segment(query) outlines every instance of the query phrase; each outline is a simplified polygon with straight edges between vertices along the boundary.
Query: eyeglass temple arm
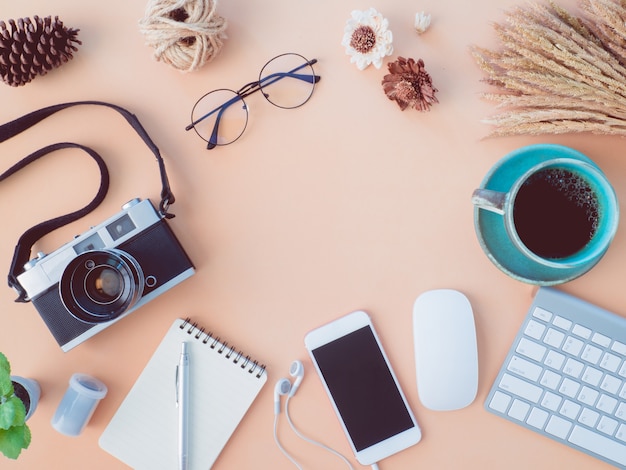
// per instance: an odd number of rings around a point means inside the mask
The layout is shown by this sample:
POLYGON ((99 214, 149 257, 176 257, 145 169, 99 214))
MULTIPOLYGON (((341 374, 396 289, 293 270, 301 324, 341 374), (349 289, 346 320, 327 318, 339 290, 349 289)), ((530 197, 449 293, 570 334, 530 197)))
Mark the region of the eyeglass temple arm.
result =
POLYGON ((259 86, 260 85, 266 86, 279 80, 286 77, 298 79, 310 83, 318 83, 322 77, 318 75, 300 74, 294 73, 301 69, 308 66, 312 66, 313 64, 317 63, 317 59, 312 59, 297 67, 288 72, 279 72, 268 75, 258 82, 259 86))
MULTIPOLYGON (((237 95, 218 108, 219 109, 209 141, 207 143, 207 149, 209 150, 215 148, 217 144, 218 133, 220 121, 223 114, 229 106, 240 100, 244 103, 245 108, 245 103, 240 95, 237 95)), ((210 113, 211 115, 214 111, 210 113)))
POLYGON ((216 118, 214 126, 209 140, 207 143, 207 149, 209 150, 215 148, 217 145, 217 141, 219 125, 221 117, 225 109, 224 107, 221 107, 216 118))
POLYGON ((185 128, 186 132, 190 130, 197 124, 201 122, 205 119, 209 117, 218 112, 217 122, 225 110, 227 108, 236 102, 241 100, 242 96, 238 94, 223 104, 216 108, 203 115, 197 119, 187 126, 185 128))
POLYGON ((310 83, 318 83, 321 77, 317 75, 303 74, 296 74, 294 72, 310 64, 307 63, 289 72, 279 72, 268 75, 257 81, 251 82, 238 89, 237 94, 243 98, 251 95, 266 86, 284 78, 292 78, 301 80, 310 83))
POLYGON ((289 72, 283 73, 275 73, 263 78, 263 86, 266 86, 279 80, 285 78, 292 78, 304 81, 308 83, 318 83, 321 78, 319 75, 299 74, 289 72))

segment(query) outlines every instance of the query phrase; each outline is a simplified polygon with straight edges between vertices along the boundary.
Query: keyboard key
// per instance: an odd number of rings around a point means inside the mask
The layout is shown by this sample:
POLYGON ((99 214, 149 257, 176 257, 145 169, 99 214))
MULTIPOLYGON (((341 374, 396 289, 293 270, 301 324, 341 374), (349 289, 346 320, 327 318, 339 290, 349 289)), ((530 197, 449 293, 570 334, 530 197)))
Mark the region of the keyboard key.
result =
POLYGON ((600 363, 600 367, 605 369, 611 372, 616 372, 619 367, 621 363, 621 359, 617 356, 607 352, 604 355, 600 363))
POLYGON ((572 420, 575 420, 579 413, 581 408, 581 406, 570 400, 565 400, 559 411, 560 414, 572 420))
POLYGON ((603 351, 599 348, 595 346, 589 344, 585 346, 585 347, 581 355, 581 359, 585 360, 585 361, 593 364, 597 364, 602 356, 603 351))
POLYGON ((529 340, 523 337, 519 342, 516 350, 518 353, 523 355, 538 362, 541 362, 547 350, 547 348, 539 344, 529 340))
POLYGON ((565 440, 572 426, 570 422, 555 415, 551 416, 545 429, 545 431, 557 437, 565 440))
POLYGON ((530 413, 526 422, 530 425, 539 429, 542 429, 546 422, 550 414, 544 410, 534 407, 533 407, 530 413))
POLYGON ((580 415, 578 419, 579 422, 591 428, 594 428, 600 416, 597 412, 588 408, 584 408, 580 415))
POLYGON ((578 378, 581 374, 583 370, 584 366, 581 362, 575 360, 570 358, 567 361, 563 369, 563 372, 571 377, 578 378))
POLYGON ((619 371, 619 375, 623 377, 626 377, 626 360, 619 371))
POLYGON ((615 341, 611 347, 611 350, 621 355, 626 357, 626 344, 622 343, 618 341, 615 341))
POLYGON ((626 424, 621 424, 617 432, 615 437, 620 440, 624 442, 626 442, 626 424))
POLYGON ((589 339, 591 335, 592 331, 590 329, 578 324, 577 324, 573 326, 572 333, 575 333, 574 334, 585 339, 589 339))
POLYGON ((541 402, 541 406, 550 410, 556 412, 562 400, 562 397, 556 394, 550 392, 546 392, 541 402))
POLYGON ((615 462, 622 466, 626 465, 626 445, 622 445, 616 441, 589 430, 581 426, 575 426, 568 440, 572 443, 592 452, 602 456, 615 462))
POLYGON ((574 356, 578 356, 584 345, 584 343, 580 340, 571 336, 568 336, 562 348, 563 351, 568 353, 574 356))
POLYGON ((615 416, 619 419, 625 422, 626 422, 626 402, 622 402, 618 407, 615 413, 615 416))
POLYGON ((535 307, 534 311, 533 312, 533 316, 546 322, 550 322, 550 321, 552 317, 552 313, 540 307, 535 307))
POLYGON ((554 319, 552 324, 566 331, 570 329, 572 325, 572 322, 562 317, 557 315, 554 319))
POLYGON ((616 395, 622 384, 622 381, 616 377, 607 374, 602 382, 600 386, 601 389, 613 395, 616 395))
POLYGON ((524 332, 527 336, 531 337, 537 340, 541 339, 542 336, 546 328, 544 325, 534 320, 530 320, 527 325, 524 332))
POLYGON ((608 348, 611 343, 611 339, 610 338, 599 333, 594 333, 591 339, 591 341, 597 344, 598 344, 604 348, 608 348))
POLYGON ((489 407, 494 410, 504 414, 511 400, 511 397, 499 391, 496 391, 493 396, 490 402, 489 407))
POLYGON ((557 349, 560 348, 565 338, 565 334, 553 328, 549 328, 543 340, 543 342, 557 349))
POLYGON ((499 384, 500 388, 511 393, 534 403, 538 402, 543 390, 539 387, 509 374, 504 374, 499 384))
POLYGON ((598 386, 603 376, 603 372, 599 370, 592 367, 587 367, 584 372, 582 376, 582 381, 583 381, 593 386, 598 386))
POLYGON ((618 396, 622 399, 626 400, 626 383, 625 383, 622 388, 618 396))
POLYGON ((530 409, 530 405, 528 403, 515 399, 508 412, 509 416, 520 421, 524 421, 530 409))
POLYGON ((586 386, 583 386, 578 396, 578 400, 585 404, 589 406, 594 406, 598 397, 599 397, 600 393, 594 389, 590 388, 586 386))
POLYGON ((550 350, 547 355, 544 361, 544 364, 556 370, 560 370, 565 360, 565 356, 564 355, 552 350, 550 350))
POLYGON ((561 380, 561 376, 549 370, 546 370, 543 375, 540 382, 541 385, 548 388, 552 390, 556 390, 561 380))
POLYGON ((536 364, 528 361, 517 356, 513 356, 507 368, 510 371, 531 381, 535 382, 538 380, 541 373, 543 369, 536 364))
POLYGON ((598 424, 597 429, 603 433, 612 436, 615 432, 619 423, 615 420, 606 416, 602 416, 598 424))
POLYGON ((608 414, 612 414, 617 406, 617 400, 614 398, 604 394, 602 394, 596 406, 597 409, 608 414))
POLYGON ((579 383, 568 378, 565 378, 561 384, 559 388, 560 393, 567 396, 571 398, 575 397, 580 387, 579 383))

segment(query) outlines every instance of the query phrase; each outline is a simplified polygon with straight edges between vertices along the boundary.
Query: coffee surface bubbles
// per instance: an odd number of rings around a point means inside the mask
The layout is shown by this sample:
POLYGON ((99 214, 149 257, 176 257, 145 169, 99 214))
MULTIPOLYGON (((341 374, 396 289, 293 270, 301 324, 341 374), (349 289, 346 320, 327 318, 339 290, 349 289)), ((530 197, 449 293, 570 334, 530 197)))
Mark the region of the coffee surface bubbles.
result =
POLYGON ((580 175, 567 169, 555 168, 548 168, 531 175, 522 185, 515 198, 513 214, 516 231, 524 244, 538 256, 549 259, 557 259, 570 256, 581 250, 593 237, 598 226, 599 214, 597 197, 587 181, 580 175))

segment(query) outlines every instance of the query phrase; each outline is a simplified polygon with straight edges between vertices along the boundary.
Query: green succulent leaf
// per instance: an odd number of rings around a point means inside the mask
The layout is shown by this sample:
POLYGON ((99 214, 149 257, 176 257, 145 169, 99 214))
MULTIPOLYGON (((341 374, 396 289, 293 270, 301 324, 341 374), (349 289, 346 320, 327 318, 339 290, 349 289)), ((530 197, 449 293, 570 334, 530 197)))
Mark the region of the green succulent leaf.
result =
POLYGON ((12 396, 5 402, 0 405, 0 430, 6 430, 14 426, 19 426, 24 425, 26 413, 25 407, 22 401, 18 397, 12 396))
POLYGON ((12 396, 14 393, 13 383, 12 382, 10 376, 4 376, 0 373, 0 404, 3 400, 5 398, 12 396))
POLYGON ((23 449, 27 449, 31 441, 31 432, 27 425, 15 426, 7 430, 0 430, 0 451, 7 457, 13 459, 17 459, 23 449))
POLYGON ((0 371, 4 371, 8 374, 10 374, 10 365, 8 360, 4 354, 0 352, 0 371))
POLYGON ((13 394, 13 386, 10 377, 10 365, 5 355, 0 352, 0 396, 4 397, 9 396, 13 394))

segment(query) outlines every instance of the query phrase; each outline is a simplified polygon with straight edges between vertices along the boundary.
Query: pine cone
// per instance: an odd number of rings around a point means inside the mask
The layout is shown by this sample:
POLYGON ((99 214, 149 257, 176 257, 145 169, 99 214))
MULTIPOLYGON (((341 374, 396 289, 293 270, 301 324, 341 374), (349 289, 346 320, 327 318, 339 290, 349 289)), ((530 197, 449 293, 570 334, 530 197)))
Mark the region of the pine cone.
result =
POLYGON ((73 58, 72 53, 78 49, 74 44, 83 44, 77 37, 78 29, 67 29, 56 16, 53 21, 50 16, 42 19, 35 15, 32 20, 28 18, 21 18, 16 21, 9 19, 10 31, 4 21, 0 21, 0 75, 5 83, 13 87, 21 86, 29 82, 38 75, 44 75, 49 71, 60 66, 73 58))

